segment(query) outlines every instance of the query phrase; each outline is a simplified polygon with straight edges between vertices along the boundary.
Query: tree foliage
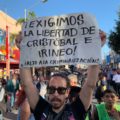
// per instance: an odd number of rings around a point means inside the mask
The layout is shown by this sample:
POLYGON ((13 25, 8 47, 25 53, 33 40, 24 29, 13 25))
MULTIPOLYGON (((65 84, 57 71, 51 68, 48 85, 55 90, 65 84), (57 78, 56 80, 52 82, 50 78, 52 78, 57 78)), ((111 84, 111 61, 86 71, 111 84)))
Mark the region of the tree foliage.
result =
POLYGON ((25 22, 25 18, 19 18, 16 23, 16 25, 21 24, 25 22))
POLYGON ((19 18, 17 21, 16 25, 24 23, 24 22, 34 18, 36 17, 36 14, 32 11, 28 11, 28 13, 26 19, 24 18, 19 18))
POLYGON ((32 19, 36 17, 35 13, 33 11, 31 12, 29 11, 26 19, 28 20, 32 19))
POLYGON ((14 45, 15 37, 16 39, 17 34, 10 34, 10 44, 13 45, 14 45))
POLYGON ((43 3, 47 2, 49 0, 42 0, 43 3))
MULTIPOLYGON (((24 22, 34 18, 36 17, 36 14, 32 11, 28 11, 27 18, 26 19, 24 18, 19 18, 17 21, 16 25, 24 23, 24 22)), ((44 3, 45 3, 49 0, 40 0, 44 3)))
POLYGON ((119 9, 118 16, 118 20, 116 20, 116 25, 114 31, 110 31, 110 34, 108 38, 109 39, 108 43, 110 48, 116 52, 118 54, 120 54, 120 11, 119 9))

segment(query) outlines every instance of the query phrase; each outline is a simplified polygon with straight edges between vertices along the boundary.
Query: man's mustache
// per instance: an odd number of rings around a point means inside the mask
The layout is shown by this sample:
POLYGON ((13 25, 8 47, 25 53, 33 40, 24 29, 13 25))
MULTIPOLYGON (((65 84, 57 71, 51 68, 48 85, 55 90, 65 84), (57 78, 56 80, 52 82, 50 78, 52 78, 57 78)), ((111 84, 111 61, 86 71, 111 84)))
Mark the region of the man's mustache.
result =
POLYGON ((57 101, 60 102, 62 101, 58 98, 54 98, 50 100, 52 101, 51 102, 57 101))

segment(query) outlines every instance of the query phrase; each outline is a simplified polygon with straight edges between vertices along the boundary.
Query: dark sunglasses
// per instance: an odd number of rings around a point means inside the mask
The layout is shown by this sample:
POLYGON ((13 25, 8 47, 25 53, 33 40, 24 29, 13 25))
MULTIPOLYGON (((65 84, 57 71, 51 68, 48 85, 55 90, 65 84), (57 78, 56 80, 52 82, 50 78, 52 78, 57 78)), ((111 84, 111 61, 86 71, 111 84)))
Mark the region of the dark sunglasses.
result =
POLYGON ((51 87, 47 87, 47 93, 50 94, 54 94, 57 89, 58 94, 62 95, 66 93, 67 88, 63 87, 57 87, 59 88, 51 87))

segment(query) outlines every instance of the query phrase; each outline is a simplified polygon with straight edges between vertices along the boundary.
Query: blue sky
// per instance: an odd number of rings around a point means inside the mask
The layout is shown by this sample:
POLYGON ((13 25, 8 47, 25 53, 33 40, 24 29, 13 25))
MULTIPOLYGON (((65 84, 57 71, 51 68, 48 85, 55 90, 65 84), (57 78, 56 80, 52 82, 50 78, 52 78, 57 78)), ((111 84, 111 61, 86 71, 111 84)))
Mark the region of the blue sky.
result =
MULTIPOLYGON (((75 13, 85 12, 92 13, 95 17, 96 15, 97 22, 98 20, 99 27, 107 33, 108 36, 110 32, 110 30, 114 30, 115 24, 115 20, 119 19, 118 18, 118 11, 120 8, 120 0, 48 0, 48 2, 44 3, 42 3, 42 0, 0 0, 0 10, 2 10, 12 17, 16 19, 21 18, 23 18, 25 13, 24 11, 26 8, 28 12, 28 10, 34 11, 37 16, 51 16, 64 14, 75 13)), ((102 56, 106 55, 109 53, 109 49, 107 45, 107 43, 102 49, 102 56)))

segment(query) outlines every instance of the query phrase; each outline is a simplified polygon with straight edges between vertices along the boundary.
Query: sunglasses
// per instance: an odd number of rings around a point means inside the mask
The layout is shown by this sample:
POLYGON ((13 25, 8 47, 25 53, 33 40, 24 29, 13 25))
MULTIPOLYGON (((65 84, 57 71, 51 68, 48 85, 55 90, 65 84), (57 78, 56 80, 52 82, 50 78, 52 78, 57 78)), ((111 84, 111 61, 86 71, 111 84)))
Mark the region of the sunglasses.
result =
POLYGON ((48 86, 50 87, 47 87, 47 93, 50 94, 54 94, 55 92, 56 90, 58 94, 62 95, 66 93, 67 88, 63 87, 57 87, 59 88, 52 87, 48 86))

